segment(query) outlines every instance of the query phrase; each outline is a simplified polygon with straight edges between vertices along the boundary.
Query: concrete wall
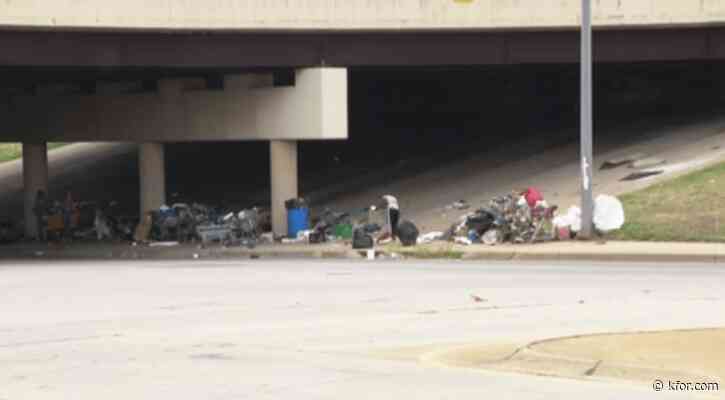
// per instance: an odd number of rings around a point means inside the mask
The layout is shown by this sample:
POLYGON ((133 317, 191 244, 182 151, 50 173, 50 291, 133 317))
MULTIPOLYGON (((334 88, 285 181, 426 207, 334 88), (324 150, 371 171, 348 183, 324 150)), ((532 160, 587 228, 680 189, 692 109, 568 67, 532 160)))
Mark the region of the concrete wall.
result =
MULTIPOLYGON (((571 27, 578 23, 580 0, 204 0, 104 0, 5 0, 0 3, 0 26, 97 28, 174 29, 288 30, 433 29, 445 28, 460 29, 571 27)), ((725 22, 725 0, 593 0, 595 24, 605 26, 695 24, 694 25, 725 22)))
POLYGON ((189 141, 346 139, 348 134, 347 118, 347 70, 342 68, 310 68, 297 71, 295 87, 272 87, 271 75, 243 75, 226 77, 224 90, 198 90, 198 82, 170 81, 160 82, 158 93, 127 94, 63 95, 27 96, 14 98, 8 103, 0 104, 0 139, 7 141, 113 141, 136 142, 174 142, 189 141))

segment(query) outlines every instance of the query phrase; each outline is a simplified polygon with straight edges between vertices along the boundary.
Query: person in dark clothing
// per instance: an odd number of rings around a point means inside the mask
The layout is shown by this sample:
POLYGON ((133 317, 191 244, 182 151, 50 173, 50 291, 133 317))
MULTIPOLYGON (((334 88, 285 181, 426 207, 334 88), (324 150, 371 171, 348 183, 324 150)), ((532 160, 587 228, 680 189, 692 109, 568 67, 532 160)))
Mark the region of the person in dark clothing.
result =
POLYGON ((394 196, 390 195, 385 195, 381 197, 385 201, 386 210, 387 228, 389 232, 394 240, 398 238, 398 225, 400 217, 400 211, 398 201, 394 196))
POLYGON ((33 211, 36 218, 36 225, 37 229, 36 240, 43 241, 47 241, 47 230, 48 208, 48 202, 46 193, 42 190, 37 190, 33 211))

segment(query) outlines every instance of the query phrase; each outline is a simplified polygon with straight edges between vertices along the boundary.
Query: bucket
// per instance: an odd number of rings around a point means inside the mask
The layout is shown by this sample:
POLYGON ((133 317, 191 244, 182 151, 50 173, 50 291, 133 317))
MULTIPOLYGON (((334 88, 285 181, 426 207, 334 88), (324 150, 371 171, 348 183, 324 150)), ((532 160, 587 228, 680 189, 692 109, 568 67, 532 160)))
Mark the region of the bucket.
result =
POLYGON ((287 210, 288 234, 287 236, 290 238, 297 238, 298 232, 308 230, 309 228, 309 208, 292 208, 287 210))

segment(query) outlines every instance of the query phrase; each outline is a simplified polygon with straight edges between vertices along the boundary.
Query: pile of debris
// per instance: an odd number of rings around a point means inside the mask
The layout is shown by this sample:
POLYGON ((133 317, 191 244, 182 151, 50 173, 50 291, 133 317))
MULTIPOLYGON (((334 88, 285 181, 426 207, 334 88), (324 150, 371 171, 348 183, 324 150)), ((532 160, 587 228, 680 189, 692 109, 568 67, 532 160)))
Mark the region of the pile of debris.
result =
MULTIPOLYGON (((533 188, 529 188, 523 193, 515 192, 502 196, 498 196, 490 200, 487 206, 465 215, 446 232, 440 235, 440 239, 456 242, 462 244, 484 243, 490 245, 494 245, 506 242, 519 243, 529 243, 537 241, 550 239, 543 228, 552 220, 557 207, 548 205, 539 191, 533 188)), ((431 240, 430 236, 423 240, 431 240)))
POLYGON ((136 228, 132 239, 137 242, 163 242, 180 243, 200 240, 203 245, 213 242, 219 242, 225 245, 240 245, 254 248, 262 235, 260 220, 261 211, 257 208, 245 209, 238 212, 233 212, 197 203, 189 205, 184 203, 177 203, 170 206, 164 205, 158 209, 145 215, 136 228))
MULTIPOLYGON (((556 205, 549 205, 538 190, 533 187, 522 192, 514 191, 506 195, 494 197, 486 206, 463 216, 445 232, 432 232, 419 237, 419 243, 426 243, 437 240, 451 241, 459 244, 470 245, 476 243, 495 245, 503 243, 531 243, 554 240, 568 240, 575 237, 581 228, 581 210, 575 206, 570 207, 565 214, 557 214, 558 209, 556 205)), ((595 201, 594 223, 598 232, 606 232, 618 229, 624 224, 624 214, 621 202, 613 196, 601 195, 595 201)))
POLYGON ((312 219, 311 229, 299 231, 296 238, 286 238, 281 241, 284 243, 307 243, 314 244, 330 242, 347 241, 355 242, 355 234, 361 232, 370 235, 374 235, 381 231, 381 226, 377 223, 371 221, 370 214, 373 210, 368 208, 349 212, 338 212, 328 208, 312 219))

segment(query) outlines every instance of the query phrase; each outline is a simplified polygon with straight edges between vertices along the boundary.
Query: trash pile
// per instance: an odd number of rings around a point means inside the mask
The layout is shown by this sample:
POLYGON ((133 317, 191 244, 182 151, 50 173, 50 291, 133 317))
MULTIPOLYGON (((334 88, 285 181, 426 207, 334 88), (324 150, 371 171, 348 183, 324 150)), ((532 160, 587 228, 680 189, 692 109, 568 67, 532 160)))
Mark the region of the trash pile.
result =
POLYGON ((218 208, 196 203, 190 205, 183 203, 176 203, 171 206, 163 205, 158 209, 145 215, 137 226, 132 239, 137 242, 174 242, 179 243, 200 240, 204 245, 213 242, 219 242, 225 245, 240 245, 252 248, 257 244, 261 234, 259 220, 260 211, 256 208, 247 209, 236 212, 224 211, 218 208))
POLYGON ((283 243, 298 242, 304 242, 313 244, 330 242, 345 241, 351 241, 354 248, 368 248, 368 239, 362 237, 368 235, 373 236, 382 230, 381 226, 377 223, 373 222, 370 214, 376 210, 369 208, 348 212, 337 212, 328 208, 324 210, 317 216, 313 220, 312 229, 299 231, 296 238, 283 239, 283 243), (359 241, 365 241, 364 245, 359 241))
POLYGON ((44 228, 49 239, 77 240, 87 240, 91 239, 102 240, 115 239, 132 240, 133 228, 136 224, 136 218, 124 216, 120 209, 119 203, 113 201, 103 205, 97 202, 83 201, 73 201, 69 196, 64 205, 56 201, 43 210, 44 228))
MULTIPOLYGON (((446 231, 421 234, 412 222, 402 219, 397 199, 390 195, 381 196, 383 203, 351 212, 337 212, 327 208, 315 218, 310 218, 308 204, 303 198, 297 198, 286 201, 288 229, 286 237, 278 238, 272 233, 269 210, 255 207, 238 211, 196 203, 179 203, 165 205, 138 218, 122 217, 118 203, 112 202, 105 207, 89 202, 73 202, 69 193, 65 205, 55 202, 43 207, 45 226, 48 234, 55 232, 63 238, 103 240, 121 240, 153 246, 174 246, 182 243, 199 241, 204 245, 215 242, 228 246, 245 246, 253 249, 260 242, 272 242, 312 244, 340 241, 351 244, 354 249, 372 249, 375 245, 398 241, 404 246, 444 241, 467 245, 478 243, 492 246, 504 243, 531 243, 554 240, 570 240, 581 230, 582 222, 581 210, 574 205, 562 213, 556 205, 549 205, 539 190, 531 187, 523 191, 516 191, 490 199, 486 205, 464 215, 446 231)), ((593 219, 597 232, 607 232, 621 228, 625 220, 622 204, 615 196, 601 195, 596 198, 593 219)), ((473 207, 463 199, 445 206, 445 210, 467 210, 473 207)), ((0 220, 0 240, 7 239, 12 228, 10 222, 0 220)))
MULTIPOLYGON (((514 191, 508 195, 493 197, 486 206, 463 216, 445 232, 431 232, 419 237, 418 244, 439 240, 450 241, 460 244, 469 245, 476 243, 495 245, 503 243, 531 243, 554 240, 570 240, 581 230, 581 210, 575 206, 570 207, 566 213, 560 214, 556 205, 549 205, 538 190, 533 187, 522 192, 514 191)), ((624 212, 621 202, 613 196, 601 195, 595 201, 594 221, 595 227, 599 232, 607 232, 621 228, 624 222, 624 212)))
POLYGON ((523 193, 513 192, 509 194, 491 199, 487 207, 481 208, 465 215, 439 238, 461 244, 485 243, 483 244, 494 245, 506 242, 525 243, 550 239, 544 233, 544 225, 550 222, 557 208, 556 206, 550 207, 543 198, 539 191, 533 188, 529 188, 523 193))

